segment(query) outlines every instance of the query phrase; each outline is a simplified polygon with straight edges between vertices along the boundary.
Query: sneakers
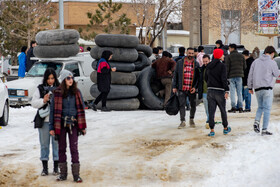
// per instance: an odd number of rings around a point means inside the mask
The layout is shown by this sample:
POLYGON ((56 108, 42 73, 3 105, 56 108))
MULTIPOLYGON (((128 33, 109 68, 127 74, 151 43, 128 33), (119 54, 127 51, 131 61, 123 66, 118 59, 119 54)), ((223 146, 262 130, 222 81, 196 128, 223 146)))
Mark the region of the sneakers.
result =
POLYGON ((236 112, 236 108, 233 107, 229 110, 227 111, 230 113, 235 113, 236 112))
POLYGON ((190 111, 190 106, 186 106, 186 111, 190 111))
POLYGON ((239 113, 243 113, 244 112, 242 108, 240 108, 238 109, 239 113))
POLYGON ((215 132, 211 132, 207 135, 210 137, 214 137, 215 136, 215 132))
POLYGON ((251 112, 251 109, 245 109, 244 112, 251 112))
POLYGON ((231 133, 231 127, 228 126, 226 130, 224 128, 223 133, 225 135, 227 135, 230 131, 231 133))
POLYGON ((97 111, 97 108, 95 104, 93 103, 91 104, 91 108, 93 111, 97 111))
POLYGON ((102 107, 101 110, 103 112, 110 112, 111 110, 106 107, 102 107))
POLYGON ((195 123, 193 118, 192 120, 190 117, 189 123, 190 127, 194 127, 193 128, 195 127, 195 123))
POLYGON ((181 121, 180 126, 179 124, 178 129, 182 129, 182 128, 186 127, 186 125, 185 121, 181 121))
POLYGON ((262 135, 272 135, 274 134, 266 130, 262 130, 261 136, 262 135))
POLYGON ((206 123, 205 127, 207 128, 205 129, 209 129, 210 128, 209 123, 206 123))
POLYGON ((259 121, 255 121, 253 127, 254 127, 254 131, 257 133, 260 133, 259 125, 259 121))

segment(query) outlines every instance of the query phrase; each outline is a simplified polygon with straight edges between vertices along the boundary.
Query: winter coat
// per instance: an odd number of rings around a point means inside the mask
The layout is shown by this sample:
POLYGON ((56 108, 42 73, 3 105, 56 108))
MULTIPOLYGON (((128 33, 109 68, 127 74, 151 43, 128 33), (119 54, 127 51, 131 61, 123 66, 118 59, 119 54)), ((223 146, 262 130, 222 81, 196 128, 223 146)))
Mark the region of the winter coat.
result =
POLYGON ((209 63, 206 68, 205 79, 206 83, 207 81, 207 86, 208 90, 211 89, 227 91, 229 91, 228 82, 227 83, 226 65, 219 60, 219 59, 215 59, 209 63))
POLYGON ((246 64, 244 56, 236 51, 235 49, 234 51, 230 53, 231 54, 227 56, 225 60, 226 65, 227 69, 227 74, 228 78, 240 77, 244 77, 244 72, 246 68, 246 64))
MULTIPOLYGON (((172 84, 172 88, 175 88, 181 91, 183 90, 184 74, 184 63, 186 57, 184 58, 183 58, 176 63, 176 65, 173 78, 172 84)), ((197 61, 195 59, 193 62, 194 72, 192 80, 193 80, 192 84, 192 88, 194 88, 198 89, 199 71, 199 65, 197 61)))
POLYGON ((26 69, 26 72, 28 72, 36 61, 37 60, 30 60, 31 57, 34 57, 33 51, 33 47, 30 47, 30 48, 27 53, 26 69))
POLYGON ((274 60, 273 61, 269 55, 262 54, 264 55, 262 55, 252 63, 249 73, 248 80, 248 88, 251 89, 255 89, 271 87, 272 88, 274 87, 275 81, 274 77, 278 77, 279 76, 279 72, 277 64, 274 60))
POLYGON ((157 78, 159 79, 166 78, 172 78, 172 74, 169 74, 168 71, 174 71, 176 64, 176 62, 171 59, 167 57, 163 56, 163 57, 157 60, 152 64, 152 68, 156 69, 157 78))
POLYGON ((175 62, 177 62, 186 56, 183 55, 178 56, 175 60, 175 62))
POLYGON ((254 60, 254 58, 253 57, 249 57, 246 61, 246 68, 244 72, 243 82, 243 86, 247 86, 247 81, 250 69, 251 66, 254 60))
POLYGON ((21 77, 25 77, 26 67, 26 54, 23 52, 22 51, 18 57, 19 67, 18 72, 18 76, 21 77))
POLYGON ((111 79, 111 68, 109 63, 104 59, 100 59, 98 63, 97 72, 97 82, 98 90, 101 92, 108 92, 110 91, 111 79))
POLYGON ((204 64, 203 66, 199 68, 199 74, 198 89, 198 98, 201 99, 202 99, 203 95, 203 93, 207 93, 207 84, 205 80, 206 67, 204 64))
POLYGON ((204 66, 203 65, 203 56, 206 54, 202 52, 200 52, 199 54, 198 52, 197 59, 198 62, 200 67, 204 66))

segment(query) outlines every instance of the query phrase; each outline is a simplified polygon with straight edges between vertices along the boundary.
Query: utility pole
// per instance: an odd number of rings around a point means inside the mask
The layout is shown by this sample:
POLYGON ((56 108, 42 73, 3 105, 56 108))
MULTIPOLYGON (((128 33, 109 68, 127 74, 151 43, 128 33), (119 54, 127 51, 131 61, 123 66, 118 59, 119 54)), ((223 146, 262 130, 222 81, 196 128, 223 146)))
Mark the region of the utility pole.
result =
POLYGON ((64 13, 63 4, 63 0, 59 0, 59 21, 60 29, 64 29, 64 13))

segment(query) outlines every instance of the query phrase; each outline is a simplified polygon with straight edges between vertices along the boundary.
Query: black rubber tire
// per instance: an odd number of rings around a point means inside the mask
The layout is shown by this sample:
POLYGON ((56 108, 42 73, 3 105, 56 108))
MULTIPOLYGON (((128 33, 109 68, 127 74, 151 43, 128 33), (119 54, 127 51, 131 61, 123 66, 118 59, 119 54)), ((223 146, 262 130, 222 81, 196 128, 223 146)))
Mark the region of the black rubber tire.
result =
MULTIPOLYGON (((120 99, 135 98, 139 93, 139 88, 138 90, 137 86, 131 85, 111 85, 111 87, 110 91, 108 95, 108 100, 120 99)), ((97 89, 97 85, 95 84, 91 86, 90 91, 91 95, 95 98, 100 94, 99 90, 97 89)))
POLYGON ((120 48, 106 47, 102 47, 96 46, 91 49, 90 54, 94 59, 100 59, 103 51, 106 50, 110 50, 113 54, 111 61, 128 62, 132 62, 136 61, 138 57, 138 53, 136 49, 134 48, 120 48))
POLYGON ((139 52, 138 57, 137 61, 133 64, 135 64, 135 69, 136 71, 140 71, 144 69, 145 67, 150 65, 149 62, 150 62, 146 55, 142 53, 140 53, 139 52))
MULTIPOLYGON (((122 85, 134 85, 136 82, 136 75, 133 73, 129 73, 115 72, 111 72, 111 84, 122 85)), ((93 71, 90 76, 90 78, 93 83, 97 83, 97 72, 95 71, 93 71)))
MULTIPOLYGON (((140 103, 138 99, 136 98, 131 98, 133 99, 128 99, 112 100, 108 100, 106 103, 106 107, 111 110, 122 111, 136 110, 139 109, 140 103)), ((97 106, 98 109, 101 109, 101 101, 97 106)))
POLYGON ((51 30, 41 31, 38 33, 36 35, 35 39, 38 45, 61 45, 76 44, 78 41, 80 37, 79 32, 73 29, 68 29, 60 30, 62 29, 58 29, 54 30, 51 30))
MULTIPOLYGON (((135 69, 135 65, 134 63, 122 62, 110 62, 112 61, 109 62, 111 67, 116 67, 116 71, 119 72, 133 72, 135 69)), ((92 67, 95 71, 96 69, 96 68, 98 61, 96 60, 92 62, 92 67)))
POLYGON ((141 73, 137 80, 137 84, 139 88, 141 101, 144 105, 150 109, 156 110, 160 110, 164 108, 163 107, 164 100, 156 96, 153 91, 151 87, 151 80, 156 77, 156 73, 154 69, 150 67, 146 67, 141 73))
POLYGON ((1 113, 2 117, 0 119, 0 126, 7 126, 8 125, 9 117, 9 108, 8 101, 6 101, 4 106, 3 113, 2 115, 1 113), (7 117, 5 120, 5 115, 7 115, 7 117))
POLYGON ((35 56, 39 58, 62 58, 67 57, 74 56, 79 53, 79 45, 77 44, 71 44, 67 45, 55 45, 43 46, 37 45, 34 49, 33 51, 35 56))
POLYGON ((130 48, 136 48, 136 47, 139 43, 139 39, 135 36, 131 35, 115 34, 100 34, 95 37, 95 41, 96 45, 100 46, 101 47, 113 47, 130 48))
POLYGON ((150 57, 152 55, 152 51, 153 52, 151 47, 143 44, 139 44, 136 46, 136 50, 139 51, 143 52, 147 57, 150 57))

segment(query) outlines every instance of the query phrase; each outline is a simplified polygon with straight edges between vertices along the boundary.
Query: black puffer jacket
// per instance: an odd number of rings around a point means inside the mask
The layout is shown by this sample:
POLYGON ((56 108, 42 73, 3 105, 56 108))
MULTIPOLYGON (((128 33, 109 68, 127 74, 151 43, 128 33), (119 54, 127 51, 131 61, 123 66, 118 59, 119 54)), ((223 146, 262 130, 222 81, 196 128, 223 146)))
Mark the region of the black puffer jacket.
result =
POLYGON ((210 89, 215 89, 229 91, 228 83, 227 80, 226 67, 224 63, 222 63, 219 59, 215 59, 209 63, 206 68, 205 79, 205 80, 207 83, 207 88, 210 89))
POLYGON ((239 53, 236 50, 232 52, 225 58, 225 61, 227 69, 227 74, 228 78, 240 77, 244 77, 244 72, 246 68, 246 64, 245 59, 243 55, 239 53))

